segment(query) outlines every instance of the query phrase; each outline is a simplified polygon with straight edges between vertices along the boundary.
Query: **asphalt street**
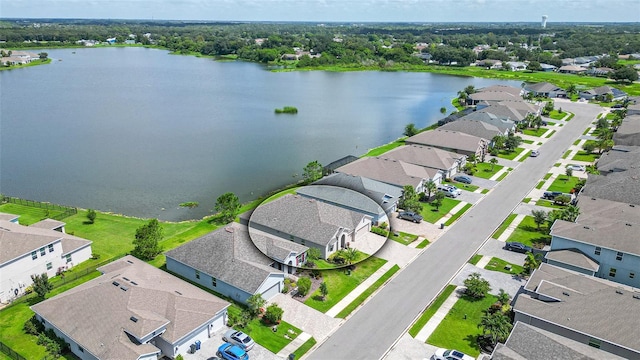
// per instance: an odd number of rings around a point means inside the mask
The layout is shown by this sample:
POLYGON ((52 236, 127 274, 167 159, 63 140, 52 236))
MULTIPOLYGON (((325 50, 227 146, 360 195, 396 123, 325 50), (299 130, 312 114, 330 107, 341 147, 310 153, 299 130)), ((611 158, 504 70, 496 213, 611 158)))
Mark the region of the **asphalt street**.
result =
MULTIPOLYGON (((584 130, 595 118, 602 108, 596 105, 581 103, 561 102, 563 110, 575 113, 575 117, 542 146, 540 156, 526 160, 494 188, 492 192, 468 211, 463 217, 424 252, 402 271, 314 351, 308 358, 314 360, 337 359, 380 359, 404 333, 412 322, 420 313, 455 276, 458 272, 491 235, 494 231, 563 154, 570 145, 581 136, 584 130)), ((423 354, 426 358, 432 354, 423 354)))

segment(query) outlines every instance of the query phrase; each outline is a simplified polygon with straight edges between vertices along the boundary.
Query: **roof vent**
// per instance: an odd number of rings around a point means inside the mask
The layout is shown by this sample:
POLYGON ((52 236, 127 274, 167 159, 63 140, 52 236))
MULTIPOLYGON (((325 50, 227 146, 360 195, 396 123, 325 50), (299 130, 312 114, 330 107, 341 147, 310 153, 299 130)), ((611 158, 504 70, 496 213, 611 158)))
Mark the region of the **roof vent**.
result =
POLYGON ((134 263, 130 260, 127 260, 128 263, 132 264, 134 263))
POLYGON ((127 277, 123 277, 124 280, 129 281, 130 281, 127 277))
POLYGON ((173 291, 179 295, 182 295, 182 293, 176 290, 177 291, 173 291))
POLYGON ((635 207, 635 205, 633 204, 629 204, 630 207, 635 207))
POLYGON ((633 225, 630 223, 625 223, 625 225, 630 227, 633 225))
POLYGON ((139 284, 133 281, 131 281, 131 284, 136 285, 137 285, 139 284))
POLYGON ((131 315, 130 320, 133 321, 135 323, 137 323, 138 319, 136 317, 132 316, 131 315))
POLYGON ((562 291, 564 292, 561 293, 566 296, 570 296, 571 295, 567 292, 562 291))
POLYGON ((120 285, 119 282, 115 281, 114 281, 111 283, 115 286, 119 286, 120 285))
POLYGON ((587 226, 583 226, 583 228, 588 230, 589 229, 591 228, 587 226))
POLYGON ((617 289, 614 291, 618 294, 623 294, 623 291, 621 289, 617 289))
POLYGON ((127 291, 128 289, 129 288, 125 286, 121 286, 120 289, 124 291, 127 291))

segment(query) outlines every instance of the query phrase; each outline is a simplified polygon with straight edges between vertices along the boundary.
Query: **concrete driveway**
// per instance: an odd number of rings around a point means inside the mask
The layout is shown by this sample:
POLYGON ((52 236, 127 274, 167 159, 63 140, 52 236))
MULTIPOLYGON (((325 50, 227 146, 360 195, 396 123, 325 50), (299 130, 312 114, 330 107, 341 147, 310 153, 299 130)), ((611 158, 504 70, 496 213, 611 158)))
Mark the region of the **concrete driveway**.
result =
POLYGON ((451 283, 457 286, 464 286, 464 280, 467 279, 470 274, 477 272, 481 274, 481 276, 489 282, 491 286, 490 294, 496 295, 499 293, 499 289, 504 289, 513 298, 517 293, 521 286, 525 285, 526 281, 522 278, 512 275, 500 272, 483 269, 471 264, 466 264, 451 283))
POLYGON ((474 185, 478 186, 482 188, 491 189, 495 187, 498 183, 497 181, 482 178, 474 176, 470 176, 472 180, 472 185, 474 185))
MULTIPOLYGON (((384 259, 391 263, 396 264, 401 268, 405 266, 417 256, 422 250, 416 248, 404 245, 392 240, 388 240, 385 244, 375 255, 376 257, 384 259)), ((417 238, 416 242, 420 242, 421 240, 417 238)))
POLYGON ((485 194, 466 191, 463 190, 459 196, 455 199, 458 200, 463 201, 469 203, 474 204, 481 200, 484 196, 485 194))
MULTIPOLYGON (((206 360, 212 358, 216 358, 216 354, 218 347, 224 343, 222 336, 229 328, 226 326, 216 332, 213 337, 203 343, 200 350, 199 350, 194 354, 183 354, 184 360, 206 360)), ((256 344, 253 349, 249 351, 249 358, 265 360, 282 360, 280 357, 261 346, 256 344)))
POLYGON ((513 264, 524 265, 524 261, 526 257, 524 254, 506 250, 504 248, 505 242, 490 238, 478 252, 480 255, 500 258, 501 259, 513 264))
POLYGON ((415 339, 406 332, 386 355, 383 359, 390 360, 418 360, 429 359, 436 351, 437 347, 415 339))

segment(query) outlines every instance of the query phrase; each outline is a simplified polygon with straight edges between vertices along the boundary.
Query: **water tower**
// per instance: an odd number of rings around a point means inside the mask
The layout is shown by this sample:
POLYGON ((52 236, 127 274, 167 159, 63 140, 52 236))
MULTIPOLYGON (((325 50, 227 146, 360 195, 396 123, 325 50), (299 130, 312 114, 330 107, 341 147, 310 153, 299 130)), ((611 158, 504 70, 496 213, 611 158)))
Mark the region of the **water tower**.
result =
POLYGON ((547 15, 542 15, 542 24, 541 22, 542 28, 546 28, 547 21, 548 17, 547 15))

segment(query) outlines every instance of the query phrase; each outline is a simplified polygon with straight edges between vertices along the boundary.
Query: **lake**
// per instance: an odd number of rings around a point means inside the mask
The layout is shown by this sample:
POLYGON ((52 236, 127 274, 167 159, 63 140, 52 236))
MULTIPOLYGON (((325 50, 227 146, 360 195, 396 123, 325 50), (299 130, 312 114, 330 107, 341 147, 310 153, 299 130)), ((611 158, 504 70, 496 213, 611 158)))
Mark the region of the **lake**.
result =
POLYGON ((406 124, 415 123, 418 128, 429 126, 441 118, 440 107, 452 111, 451 99, 465 86, 473 85, 477 88, 500 83, 519 87, 521 82, 462 77, 425 73, 395 72, 272 72, 258 64, 242 62, 218 62, 211 59, 170 55, 166 51, 141 48, 100 48, 96 49, 44 49, 53 60, 52 64, 0 72, 0 192, 11 196, 143 217, 153 217, 174 221, 200 218, 211 213, 217 196, 232 191, 244 202, 301 179, 304 165, 314 160, 326 164, 348 155, 360 156, 370 149, 401 137, 406 124), (274 109, 294 105, 299 111, 297 115, 275 114, 274 109), (180 208, 179 203, 199 201, 199 208, 180 208))

